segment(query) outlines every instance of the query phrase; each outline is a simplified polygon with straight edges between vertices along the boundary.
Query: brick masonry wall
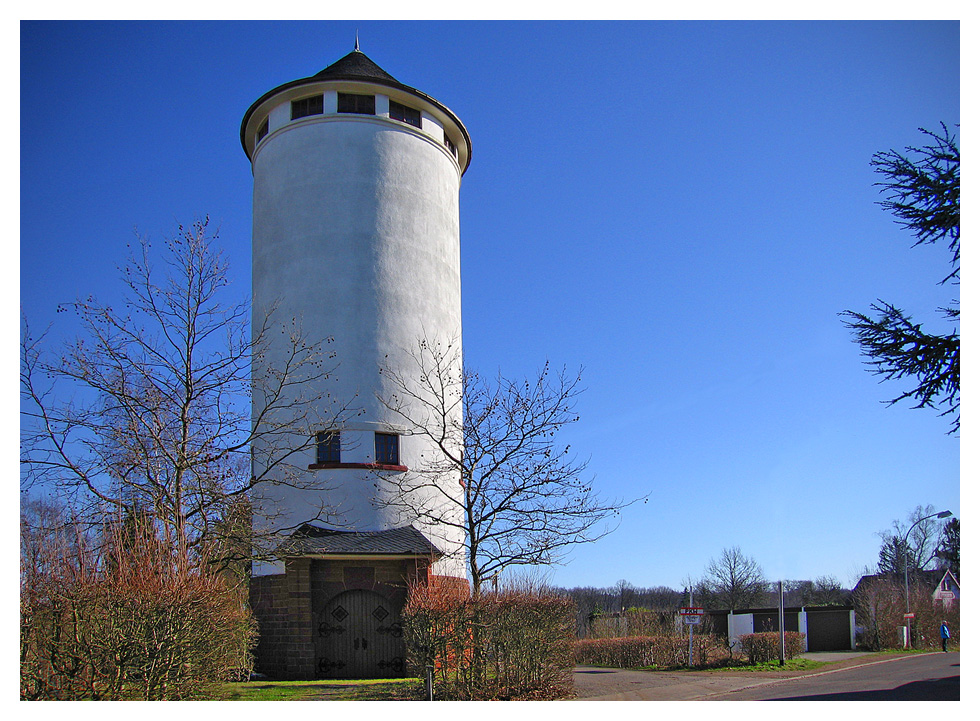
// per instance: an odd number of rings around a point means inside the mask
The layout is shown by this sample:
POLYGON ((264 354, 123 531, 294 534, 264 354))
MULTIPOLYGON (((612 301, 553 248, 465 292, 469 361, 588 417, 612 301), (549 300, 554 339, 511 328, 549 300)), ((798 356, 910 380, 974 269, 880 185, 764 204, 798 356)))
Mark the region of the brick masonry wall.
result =
POLYGON ((427 573, 426 578, 426 583, 429 588, 439 589, 445 592, 466 596, 470 596, 470 586, 468 580, 463 578, 448 576, 444 576, 427 573))
POLYGON ((313 619, 311 603, 311 593, 310 574, 312 562, 309 558, 286 559, 286 581, 288 604, 289 639, 286 645, 286 664, 285 669, 287 677, 293 679, 304 679, 313 678, 314 659, 313 636, 313 619))
POLYGON ((289 633, 288 601, 285 575, 252 577, 250 581, 250 601, 253 613, 257 619, 259 632, 258 643, 254 651, 256 672, 273 677, 279 677, 286 672, 286 649, 289 633))

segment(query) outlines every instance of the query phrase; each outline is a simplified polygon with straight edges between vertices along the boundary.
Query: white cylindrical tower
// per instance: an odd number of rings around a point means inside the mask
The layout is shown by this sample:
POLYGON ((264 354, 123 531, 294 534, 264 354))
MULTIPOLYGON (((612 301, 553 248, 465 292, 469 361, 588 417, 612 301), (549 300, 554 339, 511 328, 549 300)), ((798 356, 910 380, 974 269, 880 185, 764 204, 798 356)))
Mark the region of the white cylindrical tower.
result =
MULTIPOLYGON (((391 395, 379 368, 408 373, 413 362, 410 352, 422 337, 459 342, 461 334, 459 187, 471 155, 470 137, 462 123, 447 107, 421 92, 397 81, 357 49, 315 75, 281 85, 262 96, 248 110, 241 125, 241 141, 253 170, 253 327, 270 317, 274 324, 297 323, 309 339, 331 338, 336 368, 320 391, 341 402, 352 402, 362 413, 337 428, 322 427, 320 442, 311 447, 309 437, 295 440, 310 458, 293 459, 293 465, 307 470, 326 491, 300 490, 283 486, 270 486, 254 499, 282 529, 294 528, 326 509, 321 527, 368 533, 404 528, 409 522, 379 495, 377 473, 406 473, 416 468, 423 454, 437 454, 421 436, 399 432, 399 422, 376 398, 391 395)), ((461 530, 422 526, 417 528, 443 554, 430 571, 435 575, 465 578, 461 530)), ((284 573, 281 564, 255 563, 252 575, 284 573)), ((331 408, 309 407, 310 417, 331 417, 331 408)), ((446 487, 461 494, 458 476, 445 478, 446 487)), ((277 330, 272 343, 287 341, 277 330)), ((272 348, 272 357, 287 350, 272 348)))

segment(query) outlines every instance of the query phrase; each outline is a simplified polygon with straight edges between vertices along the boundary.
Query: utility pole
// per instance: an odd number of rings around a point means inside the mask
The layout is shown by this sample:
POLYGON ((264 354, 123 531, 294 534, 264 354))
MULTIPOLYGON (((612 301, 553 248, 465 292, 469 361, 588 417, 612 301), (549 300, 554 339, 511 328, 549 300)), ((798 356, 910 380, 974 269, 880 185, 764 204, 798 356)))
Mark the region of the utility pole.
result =
POLYGON ((780 666, 785 666, 785 628, 784 605, 783 582, 781 579, 778 583, 779 607, 778 613, 779 617, 780 651, 779 662, 780 666))
MULTIPOLYGON (((688 666, 693 668, 693 625, 689 625, 689 661, 688 666)), ((692 587, 689 591, 689 607, 693 607, 693 590, 692 587)))

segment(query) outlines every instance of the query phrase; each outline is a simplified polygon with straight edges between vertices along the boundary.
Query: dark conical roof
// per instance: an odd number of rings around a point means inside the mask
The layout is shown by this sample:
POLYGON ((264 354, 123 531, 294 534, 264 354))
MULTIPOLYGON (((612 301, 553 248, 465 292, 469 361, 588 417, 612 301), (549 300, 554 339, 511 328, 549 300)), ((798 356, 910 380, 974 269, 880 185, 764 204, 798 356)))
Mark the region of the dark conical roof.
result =
POLYGON ((386 84, 394 83, 401 85, 395 78, 386 72, 359 50, 355 50, 313 76, 312 77, 319 80, 365 80, 382 81, 386 84))

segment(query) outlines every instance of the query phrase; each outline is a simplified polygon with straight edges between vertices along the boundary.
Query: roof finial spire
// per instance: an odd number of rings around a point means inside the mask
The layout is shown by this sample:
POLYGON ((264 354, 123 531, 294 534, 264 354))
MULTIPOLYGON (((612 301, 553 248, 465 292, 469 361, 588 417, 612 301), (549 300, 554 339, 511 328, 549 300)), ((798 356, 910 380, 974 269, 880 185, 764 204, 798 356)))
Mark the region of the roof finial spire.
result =
POLYGON ((358 32, 356 28, 355 33, 355 43, 354 50, 355 52, 359 52, 359 47, 358 32))

